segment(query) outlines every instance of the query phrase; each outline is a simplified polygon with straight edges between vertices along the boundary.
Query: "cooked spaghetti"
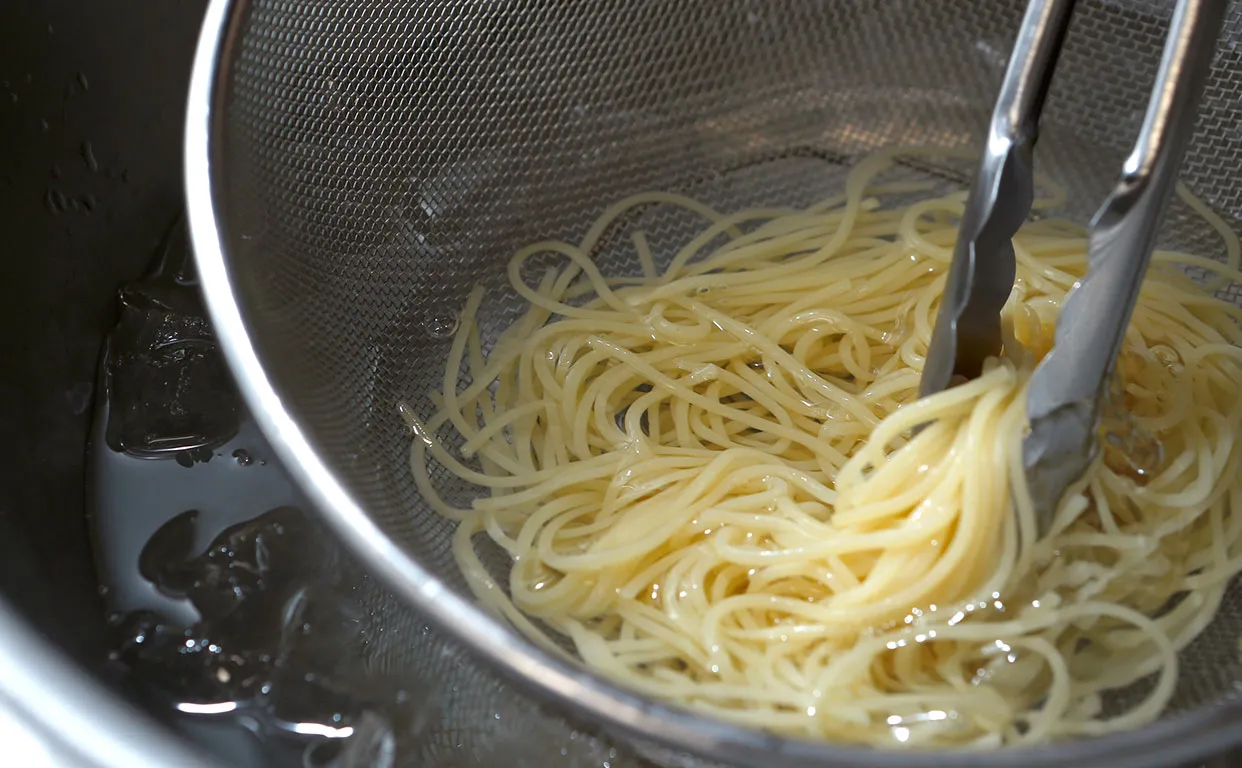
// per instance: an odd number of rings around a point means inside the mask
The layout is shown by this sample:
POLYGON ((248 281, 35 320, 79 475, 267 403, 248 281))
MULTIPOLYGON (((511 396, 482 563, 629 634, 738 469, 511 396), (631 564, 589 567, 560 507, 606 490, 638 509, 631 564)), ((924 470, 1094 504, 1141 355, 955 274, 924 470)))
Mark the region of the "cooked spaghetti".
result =
POLYGON ((536 641, 559 652, 547 629, 568 639, 585 664, 631 688, 727 720, 786 733, 878 745, 995 746, 1131 728, 1154 719, 1175 693, 1178 652, 1209 624, 1242 560, 1242 470, 1238 440, 1242 406, 1242 311, 1211 291, 1238 281, 1238 241, 1211 212, 1190 200, 1228 242, 1227 262, 1157 251, 1125 341, 1115 388, 1101 431, 1102 453, 1042 538, 1038 536, 1021 466, 1025 389, 1034 365, 1048 350, 1059 305, 1085 268, 1085 229, 1051 217, 1028 223, 1015 238, 1019 277, 1006 308, 1006 350, 977 380, 916 401, 918 383, 965 196, 928 196, 929 185, 882 181, 893 155, 871 157, 853 168, 842 195, 802 210, 754 210, 726 215, 674 194, 644 194, 613 205, 579 243, 538 242, 513 256, 508 275, 528 308, 486 351, 477 319, 484 292, 470 294, 428 419, 401 408, 414 433, 411 465, 422 495, 440 514, 459 521, 453 552, 476 595, 536 641), (703 231, 659 266, 642 231, 631 238, 642 276, 602 275, 590 257, 620 216, 648 204, 678 205, 705 218, 703 231), (448 505, 429 479, 433 462, 484 490, 468 509, 448 505), (507 583, 496 584, 475 550, 475 534, 484 534, 513 557, 507 583), (562 260, 531 285, 523 280, 525 263, 550 252, 562 260), (1120 706, 1107 695, 1151 674, 1156 682, 1120 706), (1207 288, 1185 276, 1185 265, 1211 274, 1207 288))

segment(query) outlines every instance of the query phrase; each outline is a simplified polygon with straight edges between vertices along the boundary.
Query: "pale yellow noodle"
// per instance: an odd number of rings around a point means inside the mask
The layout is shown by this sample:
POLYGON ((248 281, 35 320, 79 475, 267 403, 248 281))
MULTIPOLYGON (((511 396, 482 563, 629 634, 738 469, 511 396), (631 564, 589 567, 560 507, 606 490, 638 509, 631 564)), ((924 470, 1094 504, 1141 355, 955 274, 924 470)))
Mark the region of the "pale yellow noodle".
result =
MULTIPOLYGON (((1014 240, 1019 277, 1005 311, 1006 350, 971 382, 919 401, 918 382, 964 203, 961 192, 935 197, 929 182, 892 179, 895 151, 865 158, 851 171, 842 194, 805 208, 721 213, 683 196, 651 192, 613 204, 578 243, 540 242, 515 254, 508 275, 528 311, 487 348, 478 328, 488 305, 480 288, 470 294, 430 416, 400 407, 413 432, 411 464, 419 490, 435 511, 460 522, 451 550, 478 599, 553 653, 567 653, 548 633, 561 634, 584 663, 629 687, 726 720, 779 732, 889 746, 988 748, 1138 727, 1158 717, 1177 685, 1177 652, 1208 626, 1242 561, 1242 457, 1237 446, 1242 412, 1242 312, 1169 267, 1206 269, 1211 290, 1242 281, 1239 240, 1217 215, 1181 189, 1182 199, 1222 236, 1226 261, 1158 251, 1126 340, 1101 433, 1102 452, 1041 539, 1021 464, 1026 388, 1034 365, 1048 351, 1058 306, 1085 270, 1086 231, 1076 223, 1047 218, 1027 224, 1014 240), (704 217, 703 231, 662 259, 640 227, 627 236, 641 277, 605 275, 590 256, 628 214, 653 205, 679 207, 704 217), (432 462, 481 488, 470 508, 454 507, 434 488, 432 462), (1129 709, 1108 708, 1105 694, 1154 673, 1157 682, 1129 709), (497 583, 475 548, 489 540, 514 561, 505 583, 497 583), (551 253, 563 259, 532 283, 523 282, 523 265, 551 253)), ((1065 200, 1065 190, 1042 180, 1042 213, 1065 200)))

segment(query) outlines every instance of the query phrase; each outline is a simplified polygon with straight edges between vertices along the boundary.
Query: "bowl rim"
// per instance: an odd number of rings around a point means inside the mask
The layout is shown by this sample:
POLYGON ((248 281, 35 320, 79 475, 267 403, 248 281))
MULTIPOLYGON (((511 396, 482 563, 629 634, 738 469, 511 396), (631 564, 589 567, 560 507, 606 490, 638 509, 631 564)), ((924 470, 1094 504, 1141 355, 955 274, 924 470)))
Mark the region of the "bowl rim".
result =
POLYGON ((0 732, 6 734, 4 763, 63 768, 158 768, 175 765, 185 768, 223 768, 223 764, 177 732, 162 725, 111 690, 69 658, 32 626, 7 599, 0 598, 0 713, 0 732))

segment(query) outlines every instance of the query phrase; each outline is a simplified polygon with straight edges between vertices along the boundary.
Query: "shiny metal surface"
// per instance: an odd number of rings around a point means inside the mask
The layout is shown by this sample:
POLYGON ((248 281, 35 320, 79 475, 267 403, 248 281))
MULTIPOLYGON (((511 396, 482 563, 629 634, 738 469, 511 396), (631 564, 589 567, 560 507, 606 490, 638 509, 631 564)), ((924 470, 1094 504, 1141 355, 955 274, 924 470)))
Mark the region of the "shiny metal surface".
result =
POLYGON ((1002 339, 1000 312, 1012 289, 1016 267, 1011 238, 1028 217, 1035 193, 1034 150, 1038 135, 1040 118, 1074 5, 1074 0, 1033 0, 1027 7, 981 150, 981 159, 970 191, 920 383, 920 397, 947 389, 955 376, 969 379, 978 376, 986 359, 1000 354, 1002 339))
POLYGON ((1027 409, 1031 430, 1024 442, 1024 461, 1034 504, 1042 526, 1047 528, 1066 489, 1080 477, 1098 451, 1096 431, 1126 328, 1130 320, 1165 211, 1168 206, 1194 126, 1193 120, 1226 10, 1220 0, 1181 0, 1175 11, 1164 53, 1141 129, 1116 186, 1092 221, 1087 274, 1066 298, 1056 323, 1054 348, 1037 367, 1029 387, 1027 409))
MULTIPOLYGON (((1242 590, 1232 589, 1214 626, 1183 654, 1182 680, 1167 717, 1140 731, 1034 749, 968 754, 889 753, 824 744, 735 728, 639 697, 538 649, 475 605, 448 550, 451 527, 422 503, 407 472, 409 436, 396 414, 399 401, 423 410, 441 372, 455 313, 476 281, 490 289, 481 320, 486 346, 514 315, 518 298, 503 289, 506 258, 523 243, 581 233, 610 201, 651 187, 685 191, 727 210, 758 204, 805 203, 838 190, 844 167, 876 148, 935 144, 954 150, 978 147, 1024 7, 1018 1, 917 0, 788 2, 612 0, 601 5, 550 0, 320 3, 309 0, 216 1, 211 5, 197 54, 188 112, 185 157, 192 234, 211 315, 243 395, 273 448, 337 533, 399 596, 469 649, 478 663, 452 662, 484 681, 504 677, 546 706, 514 713, 528 751, 514 746, 513 759, 534 765, 534 748, 562 742, 572 756, 571 721, 605 729, 662 764, 838 766, 1045 765, 1172 765, 1221 751, 1238 740, 1242 590)), ((1081 0, 1046 104, 1036 164, 1071 189, 1067 215, 1085 221, 1110 186, 1147 101, 1172 6, 1156 0, 1081 0)), ((1229 217, 1242 213, 1242 136, 1234 130, 1242 84, 1242 53, 1227 45, 1242 38, 1242 11, 1233 4, 1204 102, 1202 139, 1192 146, 1183 178, 1229 217)), ((1160 237, 1207 255, 1220 255, 1220 246, 1175 203, 1160 237)), ((699 224, 658 208, 641 213, 658 251, 685 240, 699 224)), ((410 648, 408 660, 434 670, 440 660, 419 657, 416 625, 394 621, 385 628, 410 648)), ((602 269, 619 272, 634 266, 620 236, 596 254, 602 269)), ((483 560, 503 584, 508 560, 481 542, 483 560)), ((439 476, 447 499, 468 504, 475 491, 439 476)), ((960 180, 960 170, 947 165, 901 172, 960 180)), ((465 703, 482 717, 495 710, 495 700, 481 694, 465 703)))
POLYGON ((180 739, 97 668, 107 653, 107 622, 94 573, 84 509, 84 458, 99 343, 112 319, 116 285, 141 269, 173 211, 181 206, 179 146, 190 50, 206 3, 198 0, 156 7, 140 0, 101 0, 88 5, 68 0, 6 0, 0 7, 0 219, 5 236, 0 302, 0 471, 0 720, 3 765, 43 767, 49 759, 59 768, 200 765, 208 756, 180 739))
MULTIPOLYGON (((0 716, 12 726, 25 731, 25 745, 40 745, 23 753, 6 752, 5 764, 33 765, 43 768, 115 768, 122 765, 137 768, 164 768, 171 765, 187 768, 221 768, 221 764, 177 738, 124 703, 56 652, 41 635, 29 629, 5 601, 0 602, 0 716), (27 763, 27 756, 42 762, 27 763)), ((6 750, 17 745, 6 743, 6 750)))

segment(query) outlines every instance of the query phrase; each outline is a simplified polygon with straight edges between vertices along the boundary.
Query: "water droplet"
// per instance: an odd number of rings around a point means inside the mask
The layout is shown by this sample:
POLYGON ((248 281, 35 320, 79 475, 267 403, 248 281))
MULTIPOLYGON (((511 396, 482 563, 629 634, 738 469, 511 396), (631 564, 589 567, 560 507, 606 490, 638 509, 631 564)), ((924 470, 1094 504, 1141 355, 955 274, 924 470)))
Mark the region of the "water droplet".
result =
POLYGON ((990 41, 983 39, 977 39, 973 46, 975 50, 979 52, 984 61, 991 66, 997 68, 1002 68, 1006 65, 1008 57, 1003 48, 995 45, 990 41))
POLYGON ((1154 345, 1150 350, 1155 357, 1163 364, 1168 371, 1174 375, 1180 375, 1184 370, 1184 364, 1180 355, 1175 349, 1166 345, 1154 345))
POLYGON ((88 382, 79 382, 65 392, 65 397, 68 404, 72 411, 76 415, 80 415, 86 412, 90 406, 92 399, 94 387, 92 383, 88 382))
MULTIPOLYGON (((1125 406, 1125 395, 1121 376, 1116 376, 1104 404, 1100 425, 1105 464, 1114 473, 1128 477, 1137 483, 1144 484, 1160 469, 1164 460, 1164 447, 1159 438, 1141 427, 1125 406)), ((1176 364, 1180 366, 1180 356, 1176 364)), ((1172 355, 1177 353, 1170 349, 1172 355)))
POLYGON ((94 154, 92 145, 90 141, 85 141, 81 144, 80 153, 85 163, 88 170, 93 173, 97 172, 99 168, 97 160, 94 154))
POLYGON ((214 455, 209 447, 205 447, 201 447, 179 450, 175 452, 174 457, 177 463, 183 467, 190 468, 194 466, 198 463, 208 463, 214 455))
POLYGON ((68 201, 63 192, 53 189, 48 189, 44 197, 45 206, 53 216, 57 216, 66 211, 68 207, 68 201))
POLYGON ((428 335, 436 339, 443 339, 451 337, 457 330, 459 325, 459 316, 453 309, 434 315, 425 322, 424 327, 428 335))
POLYGON ((236 461, 239 466, 248 466, 252 464, 253 459, 249 452, 244 449, 238 449, 232 452, 232 456, 236 461))

